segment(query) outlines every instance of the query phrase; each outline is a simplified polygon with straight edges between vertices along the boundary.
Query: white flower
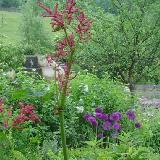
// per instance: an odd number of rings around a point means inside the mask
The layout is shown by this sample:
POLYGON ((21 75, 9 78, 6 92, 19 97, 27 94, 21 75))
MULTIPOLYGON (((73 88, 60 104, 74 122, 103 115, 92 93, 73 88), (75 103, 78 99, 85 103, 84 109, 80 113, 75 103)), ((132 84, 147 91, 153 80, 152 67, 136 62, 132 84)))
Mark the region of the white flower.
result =
POLYGON ((84 91, 87 92, 88 92, 89 88, 88 89, 88 85, 84 85, 84 91))
POLYGON ((7 72, 8 79, 9 78, 13 80, 16 76, 16 74, 15 70, 11 69, 13 70, 7 72))
POLYGON ((130 90, 126 85, 124 88, 124 92, 128 92, 126 93, 130 92, 130 90))
POLYGON ((84 107, 82 106, 77 106, 76 109, 77 109, 77 113, 83 113, 84 109, 84 107))

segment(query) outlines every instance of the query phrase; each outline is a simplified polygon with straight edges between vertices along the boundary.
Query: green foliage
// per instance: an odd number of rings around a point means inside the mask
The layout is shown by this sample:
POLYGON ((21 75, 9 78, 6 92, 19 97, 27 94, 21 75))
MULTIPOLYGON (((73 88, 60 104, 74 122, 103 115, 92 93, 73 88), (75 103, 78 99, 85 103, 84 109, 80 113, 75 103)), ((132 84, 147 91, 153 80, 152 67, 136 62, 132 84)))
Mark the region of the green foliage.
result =
MULTIPOLYGON (((120 136, 119 139, 119 143, 108 143, 108 147, 106 148, 102 147, 103 142, 101 140, 99 141, 93 140, 95 141, 89 141, 85 143, 88 144, 84 147, 73 149, 69 149, 69 154, 70 160, 78 160, 76 159, 83 160, 159 160, 159 154, 153 153, 153 152, 152 148, 140 146, 141 145, 135 145, 135 143, 132 139, 132 134, 123 132, 120 136)), ((13 159, 17 160, 21 159, 28 160, 32 159, 33 160, 41 159, 48 160, 61 160, 63 156, 61 151, 55 148, 57 144, 54 139, 55 137, 51 141, 45 140, 41 146, 31 146, 29 140, 27 145, 22 148, 23 147, 19 148, 13 146, 12 149, 8 150, 8 154, 3 154, 3 160, 9 160, 13 158, 13 159)), ((17 137, 12 136, 12 142, 8 135, 5 139, 10 140, 9 144, 17 141, 17 137)), ((0 136, 4 142, 4 137, 0 136)), ((21 136, 25 135, 24 133, 22 134, 21 132, 21 136)), ((7 151, 4 147, 3 150, 7 151)), ((20 137, 20 132, 17 136, 19 135, 20 137)), ((21 137, 18 138, 21 139, 21 137)))
MULTIPOLYGON (((151 159, 156 160, 160 159, 158 154, 154 154, 151 149, 139 146, 133 146, 132 142, 130 142, 126 139, 129 137, 125 136, 127 137, 123 137, 123 143, 119 144, 109 144, 111 145, 107 148, 100 148, 100 147, 96 145, 88 145, 88 147, 83 148, 79 148, 70 150, 69 154, 71 160, 111 160, 153 160, 151 159)), ((59 160, 61 159, 61 155, 59 153, 56 157, 56 154, 52 152, 50 152, 49 155, 51 159, 59 160)), ((93 144, 93 142, 89 142, 91 143, 93 144)))
MULTIPOLYGON (((72 146, 81 146, 83 142, 87 139, 94 137, 93 131, 85 124, 83 116, 84 114, 78 111, 78 107, 84 108, 84 112, 90 112, 94 110, 98 106, 102 106, 107 113, 114 111, 124 111, 128 109, 131 105, 130 96, 128 93, 124 92, 124 88, 121 84, 112 81, 107 77, 100 79, 95 76, 90 74, 86 74, 82 75, 80 74, 72 81, 71 86, 71 92, 67 100, 66 118, 67 138, 68 143, 72 146)), ((8 79, 6 74, 0 77, 0 97, 4 97, 9 105, 17 104, 19 102, 24 102, 34 104, 37 108, 37 110, 42 119, 42 131, 44 125, 48 131, 56 132, 59 131, 58 124, 58 116, 56 116, 56 98, 54 94, 55 89, 54 82, 50 83, 40 78, 37 74, 31 73, 27 73, 20 71, 16 75, 14 82, 8 79)))
MULTIPOLYGON (((6 44, 8 41, 13 43, 19 46, 20 43, 21 45, 23 38, 24 40, 24 35, 22 25, 23 27, 23 21, 21 20, 25 19, 22 17, 23 8, 21 11, 22 12, 14 12, 0 11, 0 34, 2 34, 6 35, 6 44)), ((49 31, 47 30, 52 30, 50 26, 49 21, 43 18, 38 17, 40 21, 44 27, 44 31, 45 35, 47 38, 52 40, 52 44, 54 44, 57 39, 59 35, 60 34, 55 34, 54 32, 50 33, 48 33, 49 31)), ((24 45, 23 43, 22 50, 33 54, 32 52, 34 51, 32 46, 34 45, 32 44, 28 44, 24 45), (27 49, 29 50, 30 48, 30 51, 27 51, 27 49)), ((42 45, 42 51, 45 50, 47 50, 47 48, 42 45)), ((40 13, 37 15, 39 16, 42 14, 40 13)), ((25 53, 23 54, 27 54, 29 53, 25 53)), ((34 29, 31 30, 34 31, 34 29)), ((50 52, 49 51, 45 51, 48 52, 50 52)), ((27 28, 26 25, 25 27, 27 28)), ((53 47, 52 50, 53 52, 53 47)), ((37 30, 36 32, 38 32, 37 30)), ((50 48, 48 49, 50 50, 50 48)), ((48 47, 48 44, 47 45, 48 47)))
MULTIPOLYGON (((101 142, 88 141, 95 138, 94 131, 87 125, 83 119, 83 113, 78 112, 77 107, 82 106, 84 107, 84 112, 93 111, 97 105, 101 105, 108 113, 119 110, 124 111, 130 106, 130 95, 124 92, 124 87, 118 83, 110 80, 107 76, 102 79, 100 79, 93 75, 89 74, 80 74, 71 82, 71 93, 67 100, 66 121, 65 127, 67 128, 67 143, 69 146, 78 148, 70 151, 70 157, 74 160, 79 159, 94 160, 96 156, 100 160, 114 160, 120 158, 123 160, 158 160, 159 156, 152 152, 158 152, 159 144, 158 120, 159 116, 158 112, 153 114, 155 118, 149 117, 144 113, 138 112, 138 118, 142 123, 142 129, 136 130, 130 129, 120 135, 118 144, 113 141, 109 144, 109 148, 101 148, 101 142), (90 145, 88 147, 84 147, 86 144, 90 145), (78 149, 80 146, 83 148, 78 149), (87 139, 87 143, 85 143, 87 139)), ((35 160, 40 159, 55 159, 59 160, 63 158, 59 148, 60 143, 58 123, 58 118, 54 113, 54 108, 56 110, 54 92, 54 83, 50 83, 40 78, 37 74, 22 72, 18 72, 14 81, 9 80, 6 76, 1 74, 0 81, 0 95, 6 98, 8 104, 14 104, 14 111, 18 111, 17 102, 22 101, 28 103, 32 103, 36 105, 37 111, 41 117, 42 122, 38 127, 30 124, 26 124, 26 128, 22 130, 13 130, 8 134, 7 132, 1 136, 1 145, 5 145, 5 149, 0 152, 7 153, 8 156, 3 158, 7 160, 11 158, 17 159, 18 157, 35 160)))
POLYGON ((14 159, 17 160, 27 160, 24 155, 20 152, 15 150, 13 150, 12 153, 14 159))
POLYGON ((143 77, 140 83, 144 83, 153 84, 153 83, 157 85, 159 84, 160 80, 160 75, 159 77, 160 73, 160 65, 156 66, 153 66, 146 68, 146 73, 149 73, 147 75, 143 77))
POLYGON ((6 156, 10 154, 11 146, 10 142, 7 137, 7 134, 3 133, 5 132, 0 131, 0 149, 1 147, 0 151, 0 155, 2 155, 2 157, 0 157, 4 160, 7 160, 8 157, 6 156))
MULTIPOLYGON (((13 80, 8 79, 7 75, 1 72, 2 76, 0 78, 1 83, 0 86, 1 89, 0 94, 3 98, 4 95, 8 100, 10 103, 18 101, 23 101, 23 100, 27 102, 32 102, 32 98, 35 102, 36 100, 33 98, 39 98, 44 96, 47 95, 49 84, 43 79, 41 79, 39 75, 33 72, 20 71, 16 73, 16 77, 13 82, 13 80)), ((50 91, 50 88, 49 89, 50 91)), ((53 94, 53 91, 52 92, 53 94)))
POLYGON ((1 151, 0 149, 1 160, 13 160, 11 159, 18 160, 28 160, 32 159, 33 160, 37 160, 37 159, 41 160, 41 155, 42 154, 38 153, 37 144, 35 145, 30 141, 31 137, 28 137, 28 141, 27 139, 24 139, 25 135, 24 132, 19 131, 19 133, 15 132, 17 131, 10 130, 9 132, 4 132, 0 131, 0 145, 1 151), (22 145, 22 143, 25 143, 25 145, 22 145), (14 136, 13 134, 14 131, 14 136))
POLYGON ((145 122, 148 128, 148 135, 150 136, 145 137, 145 138, 144 142, 146 146, 152 147, 154 150, 154 152, 159 153, 160 153, 160 137, 159 139, 160 135, 160 125, 159 121, 160 117, 160 111, 158 111, 154 109, 150 109, 146 111, 146 115, 144 117, 144 124, 145 122))
POLYGON ((160 125, 159 121, 160 117, 160 111, 154 108, 149 108, 144 110, 143 112, 139 110, 137 113, 138 114, 138 118, 142 125, 141 129, 135 130, 131 130, 133 129, 128 130, 127 133, 129 137, 128 138, 129 141, 134 142, 132 143, 136 146, 141 146, 152 149, 153 152, 156 153, 160 153, 160 149, 159 151, 160 145, 159 133, 160 131, 160 125))
POLYGON ((24 57, 20 47, 13 44, 9 42, 6 43, 5 41, 5 37, 4 35, 0 35, 0 69, 11 69, 11 68, 15 69, 22 66, 22 65, 24 61, 24 57))
MULTIPOLYGON (((84 49, 80 54, 80 63, 83 68, 87 68, 91 72, 95 72, 98 76, 102 76, 107 70, 113 79, 117 78, 121 80, 124 84, 129 84, 131 89, 131 85, 136 83, 140 81, 144 76, 149 74, 153 69, 159 65, 158 61, 159 61, 159 35, 160 34, 159 29, 159 9, 160 3, 156 0, 150 1, 140 0, 142 1, 137 0, 130 2, 126 0, 124 1, 118 1, 113 1, 113 6, 116 10, 117 14, 111 14, 103 12, 100 8, 96 7, 96 11, 92 9, 90 15, 94 16, 93 37, 93 41, 88 45, 84 49)), ((91 6, 87 6, 88 8, 91 6)))
POLYGON ((107 76, 101 79, 100 79, 95 76, 91 74, 88 74, 84 75, 78 75, 72 82, 72 86, 71 84, 72 89, 72 93, 71 98, 72 98, 74 103, 78 103, 77 105, 83 105, 86 111, 91 111, 91 109, 96 107, 97 106, 103 106, 106 111, 106 113, 109 113, 113 111, 123 111, 127 110, 130 106, 131 104, 130 100, 130 96, 124 90, 124 86, 119 83, 115 81, 111 81, 107 76))

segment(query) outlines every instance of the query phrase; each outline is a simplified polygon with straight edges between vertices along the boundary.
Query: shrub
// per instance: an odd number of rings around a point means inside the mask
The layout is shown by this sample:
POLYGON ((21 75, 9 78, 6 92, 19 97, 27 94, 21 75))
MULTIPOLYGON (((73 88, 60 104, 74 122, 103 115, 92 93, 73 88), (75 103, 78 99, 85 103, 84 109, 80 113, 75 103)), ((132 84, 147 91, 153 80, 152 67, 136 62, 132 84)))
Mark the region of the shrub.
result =
POLYGON ((11 69, 11 68, 15 69, 22 66, 22 65, 24 61, 24 57, 20 46, 17 46, 10 42, 5 42, 5 37, 4 35, 0 35, 0 69, 11 69))
POLYGON ((85 75, 79 75, 72 81, 71 86, 72 90, 71 88, 72 93, 70 97, 75 104, 75 105, 80 106, 84 106, 84 107, 86 111, 90 111, 96 107, 97 106, 101 106, 105 109, 106 113, 108 113, 114 111, 124 111, 128 109, 131 105, 131 101, 130 96, 126 91, 125 93, 124 87, 123 85, 115 81, 113 81, 107 77, 107 76, 101 79, 100 79, 95 76, 91 74, 87 74, 85 75))

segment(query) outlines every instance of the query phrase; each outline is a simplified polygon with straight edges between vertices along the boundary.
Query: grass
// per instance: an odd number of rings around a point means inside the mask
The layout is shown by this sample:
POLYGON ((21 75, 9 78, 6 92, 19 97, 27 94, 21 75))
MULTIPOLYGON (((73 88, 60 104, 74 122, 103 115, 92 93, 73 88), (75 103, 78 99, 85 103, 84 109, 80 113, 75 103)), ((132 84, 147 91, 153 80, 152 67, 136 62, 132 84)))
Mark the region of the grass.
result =
POLYGON ((20 28, 21 18, 21 14, 16 12, 10 12, 4 11, 0 11, 0 34, 7 36, 6 40, 10 42, 10 41, 16 43, 18 43, 20 41, 21 37, 20 30, 19 32, 20 28))
MULTIPOLYGON (((0 11, 0 36, 1 34, 6 36, 6 42, 10 42, 15 43, 15 44, 20 43, 20 42, 22 38, 21 29, 20 27, 22 23, 22 20, 21 13, 15 12, 0 11)), ((46 33, 51 39, 52 40, 54 41, 59 34, 54 34, 52 31, 51 33, 52 29, 49 23, 51 22, 49 21, 51 20, 43 18, 45 19, 43 19, 44 24, 44 28, 46 33)))

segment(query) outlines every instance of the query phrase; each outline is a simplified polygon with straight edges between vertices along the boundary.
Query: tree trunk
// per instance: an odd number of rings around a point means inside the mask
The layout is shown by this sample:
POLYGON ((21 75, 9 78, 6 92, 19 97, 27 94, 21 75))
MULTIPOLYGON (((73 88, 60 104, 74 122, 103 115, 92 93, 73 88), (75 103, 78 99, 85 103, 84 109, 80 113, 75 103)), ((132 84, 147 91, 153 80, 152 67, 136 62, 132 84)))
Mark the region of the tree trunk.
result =
POLYGON ((133 95, 134 95, 135 88, 135 84, 131 83, 129 84, 129 88, 132 96, 133 95))
POLYGON ((133 106, 135 102, 134 95, 135 97, 135 84, 131 83, 130 82, 129 87, 132 101, 133 106))

